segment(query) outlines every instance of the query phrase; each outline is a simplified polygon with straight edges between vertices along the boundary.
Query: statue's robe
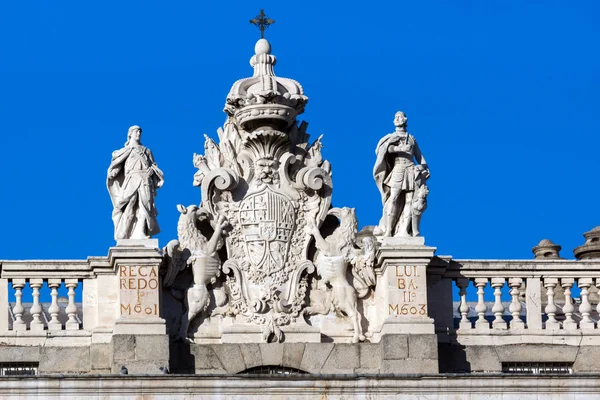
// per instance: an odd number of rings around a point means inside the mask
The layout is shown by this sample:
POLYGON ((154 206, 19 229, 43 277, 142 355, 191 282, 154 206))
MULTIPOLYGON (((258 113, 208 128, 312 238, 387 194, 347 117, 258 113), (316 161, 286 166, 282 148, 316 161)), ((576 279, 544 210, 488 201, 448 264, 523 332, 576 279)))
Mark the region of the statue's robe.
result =
POLYGON ((394 166, 394 161, 393 156, 387 152, 390 145, 396 145, 400 140, 400 136, 394 132, 383 137, 379 142, 376 148, 376 160, 373 171, 373 176, 382 198, 382 203, 385 204, 390 194, 390 187, 385 184, 387 178, 394 166))
POLYGON ((108 171, 107 185, 113 205, 114 236, 116 240, 130 238, 135 224, 144 224, 144 233, 149 237, 160 232, 157 220, 158 213, 155 206, 154 199, 156 192, 156 188, 161 186, 164 180, 164 175, 155 163, 152 153, 148 148, 140 146, 141 150, 139 153, 132 147, 127 146, 114 152, 108 171), (118 170, 116 177, 110 178, 111 172, 118 170))

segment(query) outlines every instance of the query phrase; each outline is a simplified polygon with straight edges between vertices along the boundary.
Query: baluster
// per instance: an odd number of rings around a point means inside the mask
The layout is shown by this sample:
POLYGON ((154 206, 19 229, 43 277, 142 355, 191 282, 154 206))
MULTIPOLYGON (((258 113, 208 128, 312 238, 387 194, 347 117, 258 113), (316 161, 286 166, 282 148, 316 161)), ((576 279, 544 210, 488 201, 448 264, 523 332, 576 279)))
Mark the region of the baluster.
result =
POLYGON ((79 330, 79 323, 76 318, 77 312, 77 308, 75 302, 75 289, 78 284, 78 279, 65 279, 65 285, 68 289, 68 304, 64 311, 68 314, 68 320, 66 323, 66 330, 79 330))
POLYGON ((474 281, 477 288, 478 302, 474 310, 478 313, 478 318, 475 324, 475 328, 478 330, 489 330, 489 323, 485 319, 485 314, 487 310, 487 307, 484 301, 484 288, 487 284, 489 278, 476 278, 474 281))
POLYGON ((510 324, 510 328, 514 330, 517 329, 524 329, 525 325, 523 321, 520 316, 522 309, 521 303, 519 299, 520 293, 520 288, 523 282, 521 278, 509 278, 510 295, 512 296, 511 303, 509 309, 512 315, 512 319, 510 324))
POLYGON ((459 323, 459 329, 463 329, 467 330, 472 329, 472 323, 468 320, 467 316, 469 311, 469 307, 466 300, 466 290, 469 284, 469 280, 465 278, 457 278, 456 283, 459 288, 460 304, 458 310, 461 316, 461 319, 459 323))
POLYGON ((22 289, 24 288, 26 281, 25 279, 12 279, 12 285, 15 290, 16 305, 13 308, 13 313, 15 317, 13 324, 13 330, 17 331, 26 330, 27 328, 25 323, 22 319, 22 315, 24 314, 25 310, 22 303, 22 289))
POLYGON ((2 278, 0 281, 0 332, 7 332, 9 329, 9 317, 12 321, 12 310, 10 310, 8 297, 9 297, 8 283, 9 283, 8 279, 2 278))
MULTIPOLYGON (((598 294, 600 297, 600 278, 596 278, 596 288, 598 288, 598 294)), ((599 301, 596 307, 596 311, 600 314, 600 301, 599 301)), ((599 327, 600 329, 600 324, 599 327)))
POLYGON ((61 283, 61 279, 48 279, 48 285, 51 289, 51 296, 52 300, 51 305, 48 309, 49 314, 50 312, 51 319, 48 323, 48 330, 62 330, 62 325, 58 318, 60 310, 58 303, 58 289, 61 283))
POLYGON ((589 301, 589 289, 593 284, 593 278, 579 278, 578 285, 581 289, 581 303, 579 307, 579 310, 582 315, 582 319, 580 322, 580 329, 594 329, 595 327, 594 321, 590 318, 590 314, 592 310, 592 307, 589 301))
POLYGON ((556 320, 555 316, 557 311, 557 308, 554 302, 554 289, 558 283, 558 278, 544 278, 544 286, 547 290, 548 305, 544 308, 548 318, 545 324, 546 329, 560 329, 560 323, 556 320))
POLYGON ((32 320, 30 324, 30 331, 44 331, 44 324, 40 318, 42 312, 42 308, 39 301, 40 293, 40 289, 43 284, 43 279, 30 279, 30 285, 32 289, 32 293, 33 301, 32 307, 30 308, 30 312, 32 316, 32 320))
POLYGON ((563 327, 568 330, 577 330, 577 323, 573 319, 573 314, 575 310, 572 299, 571 294, 571 289, 574 284, 574 278, 561 278, 561 285, 564 290, 565 300, 565 304, 563 308, 563 311, 565 315, 565 320, 563 323, 563 327))
POLYGON ((501 290, 505 283, 505 278, 491 278, 491 285, 494 289, 495 302, 492 308, 492 312, 494 313, 495 317, 491 326, 495 329, 507 329, 507 323, 503 320, 504 306, 502 303, 501 298, 502 293, 501 290))

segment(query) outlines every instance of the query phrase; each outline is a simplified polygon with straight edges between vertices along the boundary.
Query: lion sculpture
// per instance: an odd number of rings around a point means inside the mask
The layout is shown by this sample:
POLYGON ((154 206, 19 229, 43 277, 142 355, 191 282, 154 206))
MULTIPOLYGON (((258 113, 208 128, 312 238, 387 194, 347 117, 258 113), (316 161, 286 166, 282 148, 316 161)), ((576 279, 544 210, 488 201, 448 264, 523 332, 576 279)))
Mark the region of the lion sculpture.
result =
MULTIPOLYGON (((206 311, 210 304, 210 294, 207 285, 215 283, 220 275, 220 260, 217 252, 223 244, 222 233, 227 224, 225 217, 220 216, 214 227, 214 232, 209 240, 198 229, 197 222, 206 220, 208 216, 207 211, 194 205, 186 207, 178 205, 178 209, 181 213, 178 224, 178 240, 173 240, 168 243, 165 249, 166 256, 170 261, 164 280, 166 286, 173 282, 176 276, 186 267, 191 266, 193 275, 193 284, 187 291, 186 299, 187 305, 187 322, 182 327, 182 337, 186 338, 190 336, 189 328, 192 321, 206 311)), ((226 296, 224 292, 218 290, 214 290, 216 306, 220 308, 226 301, 226 296)))
MULTIPOLYGON (((346 274, 349 263, 355 259, 355 242, 357 231, 357 221, 354 208, 343 207, 345 208, 333 208, 327 213, 338 218, 340 222, 339 226, 328 238, 323 238, 319 230, 314 222, 308 225, 309 234, 314 237, 317 251, 315 262, 317 273, 321 276, 323 283, 331 287, 330 301, 334 309, 343 313, 352 321, 354 331, 352 342, 355 343, 366 340, 362 332, 361 321, 362 317, 357 308, 357 293, 354 287, 347 281, 346 274)), ((330 312, 328 308, 323 310, 312 310, 322 313, 330 312)))

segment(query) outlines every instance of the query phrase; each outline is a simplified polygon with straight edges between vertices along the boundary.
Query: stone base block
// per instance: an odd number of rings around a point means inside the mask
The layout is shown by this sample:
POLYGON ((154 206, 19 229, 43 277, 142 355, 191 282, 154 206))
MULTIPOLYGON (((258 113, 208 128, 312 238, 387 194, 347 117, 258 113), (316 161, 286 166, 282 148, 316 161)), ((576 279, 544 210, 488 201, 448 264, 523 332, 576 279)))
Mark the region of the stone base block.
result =
MULTIPOLYGON (((221 343, 264 343, 262 329, 262 327, 251 324, 241 324, 237 323, 223 328, 221 343)), ((287 343, 321 343, 321 333, 319 329, 304 323, 297 323, 281 327, 284 335, 284 341, 287 343)))
POLYGON ((166 324, 164 319, 155 317, 147 318, 125 318, 121 317, 115 322, 114 333, 120 335, 134 335, 138 334, 145 335, 162 335, 166 334, 166 324))
POLYGON ((198 327, 196 332, 194 332, 194 343, 203 343, 207 344, 212 343, 221 343, 222 329, 222 319, 219 315, 218 317, 213 317, 206 320, 198 327))
POLYGON ((143 374, 148 373, 159 374, 166 370, 169 364, 169 340, 167 335, 144 335, 114 334, 112 340, 112 356, 111 371, 114 373, 122 373, 122 368, 127 369, 128 373, 138 373, 143 374))
POLYGON ((384 237, 378 238, 382 245, 383 246, 400 246, 404 245, 417 246, 424 246, 425 242, 425 238, 422 236, 415 237, 384 237))
POLYGON ((120 239, 116 241, 118 247, 143 247, 155 249, 158 249, 159 247, 158 239, 120 239))
POLYGON ((387 334, 382 337, 380 345, 382 346, 382 359, 380 368, 380 372, 401 374, 408 373, 424 373, 431 374, 439 372, 438 351, 437 335, 433 334, 387 334))
POLYGON ((372 336, 372 342, 379 342, 384 335, 409 334, 422 334, 426 335, 435 334, 435 329, 434 320, 428 317, 409 317, 403 316, 401 317, 391 316, 385 319, 380 329, 373 331, 372 336))

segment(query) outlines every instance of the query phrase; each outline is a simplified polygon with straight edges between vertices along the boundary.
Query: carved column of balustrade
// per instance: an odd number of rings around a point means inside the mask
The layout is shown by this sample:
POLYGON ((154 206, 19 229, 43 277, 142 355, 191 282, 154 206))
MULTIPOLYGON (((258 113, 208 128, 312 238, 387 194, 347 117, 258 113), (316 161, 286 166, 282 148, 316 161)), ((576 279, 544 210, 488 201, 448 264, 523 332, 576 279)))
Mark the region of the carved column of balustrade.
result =
POLYGON ((556 320, 555 316, 557 311, 557 308, 554 302, 554 290, 558 283, 558 278, 544 278, 544 286, 547 291, 547 306, 544 308, 548 318, 545 324, 546 329, 560 329, 560 323, 556 320))
POLYGON ((52 299, 50 307, 48 309, 51 319, 48 323, 48 330, 62 330, 62 325, 58 318, 60 310, 58 303, 58 289, 61 284, 61 279, 48 279, 48 285, 51 290, 51 299, 52 299))
POLYGON ((64 311, 68 314, 68 320, 66 323, 66 330, 79 330, 79 323, 76 318, 77 312, 77 308, 75 302, 75 289, 78 285, 78 279, 65 279, 65 285, 68 289, 68 304, 64 311))
POLYGON ((458 310, 461 316, 461 319, 459 323, 459 329, 463 330, 468 330, 472 329, 472 325, 468 318, 469 307, 466 300, 466 290, 469 284, 469 280, 466 278, 459 278, 455 281, 459 289, 460 303, 458 310))
POLYGON ((478 314, 478 318, 475 324, 475 328, 478 330, 488 330, 490 326, 488 322, 485 318, 485 314, 487 310, 487 307, 484 301, 484 288, 488 282, 488 278, 474 278, 474 283, 477 288, 478 301, 475 310, 478 314))
MULTIPOLYGON (((600 295, 600 278, 596 278, 596 285, 595 285, 598 290, 600 295)), ((600 314, 600 301, 599 301, 596 307, 596 311, 600 314)), ((598 327, 600 328, 600 322, 598 327)))
POLYGON ((564 329, 569 330, 577 330, 577 323, 573 319, 573 314, 575 310, 572 299, 571 289, 574 284, 574 278, 561 278, 561 285, 564 290, 565 300, 565 304, 563 310, 565 317, 563 324, 564 329))
POLYGON ((40 298, 40 289, 43 284, 43 279, 39 279, 30 279, 30 285, 32 289, 32 293, 33 303, 30 312, 32 316, 32 320, 30 324, 30 331, 44 331, 44 323, 41 319, 42 309, 39 298, 40 298))
POLYGON ((17 331, 26 330, 27 326, 23 320, 22 317, 25 311, 22 302, 22 289, 24 288, 26 281, 25 279, 13 279, 12 282, 13 288, 15 291, 15 305, 13 308, 13 313, 15 317, 13 323, 13 330, 17 331))
POLYGON ((0 332, 7 332, 9 329, 9 319, 10 317, 12 321, 12 316, 8 317, 11 313, 9 305, 9 295, 8 284, 9 280, 5 278, 0 278, 0 332))
POLYGON ((580 323, 580 329, 594 329, 595 325, 594 321, 590 317, 590 315, 592 310, 592 306, 589 301, 589 290, 593 283, 593 278, 580 278, 578 281, 578 285, 581 290, 581 303, 579 307, 579 310, 582 316, 580 323))
POLYGON ((512 319, 510 325, 510 329, 524 329, 525 325, 523 321, 520 316, 522 310, 522 306, 519 300, 520 290, 519 290, 523 282, 521 278, 510 278, 508 283, 510 288, 511 302, 509 309, 512 315, 512 319))
POLYGON ((504 306, 502 303, 501 297, 502 293, 501 290, 505 283, 505 278, 491 278, 491 285, 494 290, 495 302, 492 308, 495 318, 492 323, 492 327, 495 329, 507 329, 507 323, 503 320, 504 306))

